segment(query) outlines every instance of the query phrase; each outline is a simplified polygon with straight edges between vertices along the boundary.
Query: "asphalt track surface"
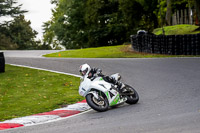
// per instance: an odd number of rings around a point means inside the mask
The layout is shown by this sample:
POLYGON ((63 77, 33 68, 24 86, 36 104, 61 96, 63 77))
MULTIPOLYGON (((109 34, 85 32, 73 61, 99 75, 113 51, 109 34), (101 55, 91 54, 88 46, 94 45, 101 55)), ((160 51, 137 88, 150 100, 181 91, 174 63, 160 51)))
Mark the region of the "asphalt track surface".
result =
POLYGON ((200 58, 171 58, 149 59, 70 59, 62 58, 58 59, 54 58, 42 58, 6 57, 6 63, 18 64, 42 68, 75 74, 79 74, 78 69, 81 64, 87 63, 94 67, 98 67, 102 69, 105 74, 121 73, 123 79, 126 83, 131 85, 138 91, 140 98, 139 104, 131 105, 125 104, 119 107, 111 109, 105 112, 100 113, 93 110, 78 116, 54 122, 38 125, 17 128, 2 131, 2 132, 17 133, 94 133, 160 133, 200 133, 200 58))

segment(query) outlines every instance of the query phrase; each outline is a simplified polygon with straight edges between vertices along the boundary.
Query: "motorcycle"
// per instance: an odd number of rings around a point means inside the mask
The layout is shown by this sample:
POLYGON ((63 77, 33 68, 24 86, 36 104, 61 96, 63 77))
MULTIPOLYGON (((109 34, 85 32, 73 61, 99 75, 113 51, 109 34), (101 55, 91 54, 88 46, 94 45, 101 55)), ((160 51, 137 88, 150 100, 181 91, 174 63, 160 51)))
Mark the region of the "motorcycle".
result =
MULTIPOLYGON (((125 85, 121 93, 118 89, 117 86, 114 85, 105 81, 104 80, 102 77, 99 77, 97 76, 92 79, 87 78, 87 76, 85 76, 81 78, 81 82, 79 88, 79 93, 80 95, 85 97, 88 105, 93 109, 100 112, 107 111, 109 107, 114 107, 112 106, 120 105, 126 102, 126 103, 131 104, 136 104, 139 100, 139 96, 136 90, 132 87, 126 84, 125 85)), ((119 81, 121 78, 122 77, 118 74, 120 73, 117 73, 110 76, 116 79, 115 80, 119 81)))

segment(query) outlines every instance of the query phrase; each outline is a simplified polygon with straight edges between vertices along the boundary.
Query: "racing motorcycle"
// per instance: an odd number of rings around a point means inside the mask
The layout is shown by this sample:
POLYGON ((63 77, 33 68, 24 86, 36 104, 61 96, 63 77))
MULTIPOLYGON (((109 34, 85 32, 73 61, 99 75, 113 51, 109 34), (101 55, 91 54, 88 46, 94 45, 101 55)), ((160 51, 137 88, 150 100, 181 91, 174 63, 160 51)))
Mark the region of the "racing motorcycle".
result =
MULTIPOLYGON (((131 104, 136 104, 139 100, 139 96, 136 90, 132 87, 126 84, 125 83, 125 87, 120 92, 117 87, 117 86, 114 85, 105 81, 104 80, 102 77, 99 77, 97 76, 92 79, 87 78, 87 76, 85 76, 81 78, 81 82, 79 88, 79 93, 80 95, 85 97, 88 105, 93 109, 100 112, 107 111, 109 107, 114 107, 112 106, 120 105, 126 102, 126 103, 131 104)), ((121 78, 122 77, 118 74, 120 73, 117 73, 110 76, 116 79, 115 80, 119 81, 121 78)))

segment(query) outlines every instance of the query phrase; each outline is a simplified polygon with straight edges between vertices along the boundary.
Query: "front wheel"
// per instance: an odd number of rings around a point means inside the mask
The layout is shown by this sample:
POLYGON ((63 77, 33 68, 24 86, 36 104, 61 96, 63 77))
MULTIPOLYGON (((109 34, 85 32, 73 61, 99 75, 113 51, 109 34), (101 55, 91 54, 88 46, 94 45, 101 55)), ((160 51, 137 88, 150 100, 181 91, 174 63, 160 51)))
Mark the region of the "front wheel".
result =
POLYGON ((129 94, 128 93, 126 97, 128 98, 127 99, 126 103, 131 104, 136 104, 139 100, 139 96, 136 90, 132 87, 128 85, 126 85, 126 89, 129 94))
POLYGON ((93 109, 100 112, 107 111, 109 106, 108 100, 107 100, 106 96, 101 96, 99 97, 101 98, 97 99, 92 95, 94 94, 89 94, 87 95, 86 96, 86 100, 89 106, 93 109))

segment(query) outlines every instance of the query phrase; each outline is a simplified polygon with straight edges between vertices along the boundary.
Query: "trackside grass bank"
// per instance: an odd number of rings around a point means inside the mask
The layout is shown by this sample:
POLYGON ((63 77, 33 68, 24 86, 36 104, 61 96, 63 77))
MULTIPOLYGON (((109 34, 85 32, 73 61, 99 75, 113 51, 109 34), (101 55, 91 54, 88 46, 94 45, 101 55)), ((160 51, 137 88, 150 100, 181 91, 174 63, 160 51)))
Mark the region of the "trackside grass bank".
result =
POLYGON ((6 64, 5 73, 0 73, 0 121, 5 121, 3 120, 19 117, 26 116, 43 112, 51 111, 54 109, 59 108, 65 105, 74 103, 84 99, 78 93, 78 87, 80 82, 80 78, 72 76, 39 70, 31 69, 22 67, 18 67, 9 65, 6 64))
POLYGON ((63 51, 55 53, 44 55, 44 57, 48 57, 73 58, 148 58, 171 57, 193 57, 195 56, 191 56, 179 55, 180 56, 174 55, 168 55, 152 54, 136 52, 131 48, 131 45, 120 45, 118 46, 111 46, 103 47, 93 48, 89 48, 73 50, 63 51))
MULTIPOLYGON (((184 24, 182 25, 166 26, 164 27, 165 35, 176 35, 191 34, 195 34, 200 33, 200 31, 199 26, 191 25, 184 24)), ((156 28, 158 29, 154 29, 153 33, 157 35, 161 35, 162 33, 162 28, 156 28)))

